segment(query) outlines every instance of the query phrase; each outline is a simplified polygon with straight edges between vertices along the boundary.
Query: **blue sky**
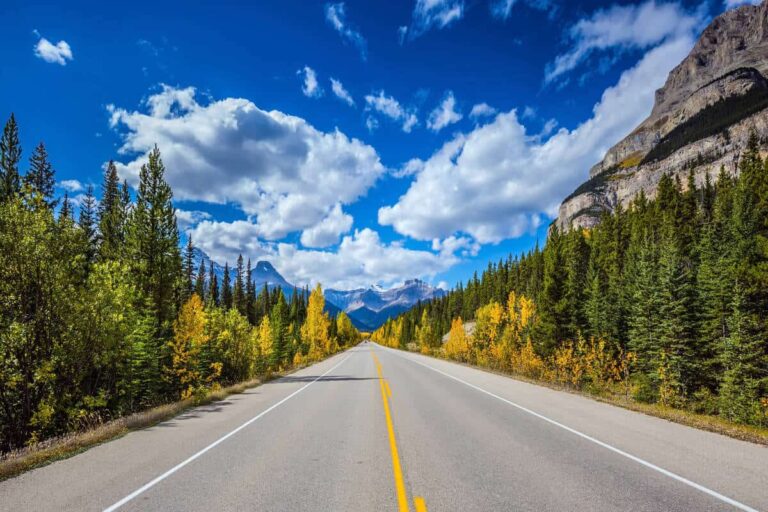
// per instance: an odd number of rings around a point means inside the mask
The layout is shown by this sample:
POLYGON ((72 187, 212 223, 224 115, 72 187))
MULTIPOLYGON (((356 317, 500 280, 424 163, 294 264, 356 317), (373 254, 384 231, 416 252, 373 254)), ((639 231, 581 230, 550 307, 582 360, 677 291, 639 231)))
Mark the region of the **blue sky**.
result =
POLYGON ((254 3, 134 2, 129 9, 106 2, 76 2, 45 5, 10 0, 0 6, 0 117, 16 113, 26 154, 41 139, 47 144, 61 187, 76 197, 88 183, 99 185, 104 162, 115 158, 122 176, 133 184, 147 151, 156 143, 161 149, 176 196, 180 225, 213 259, 233 261, 238 254, 272 261, 287 279, 299 283, 319 281, 334 287, 392 285, 414 276, 450 286, 508 254, 526 251, 544 237, 561 199, 587 177, 589 167, 651 111, 654 91, 689 51, 703 26, 714 16, 740 2, 567 2, 555 0, 430 0, 326 2, 279 0, 254 3))

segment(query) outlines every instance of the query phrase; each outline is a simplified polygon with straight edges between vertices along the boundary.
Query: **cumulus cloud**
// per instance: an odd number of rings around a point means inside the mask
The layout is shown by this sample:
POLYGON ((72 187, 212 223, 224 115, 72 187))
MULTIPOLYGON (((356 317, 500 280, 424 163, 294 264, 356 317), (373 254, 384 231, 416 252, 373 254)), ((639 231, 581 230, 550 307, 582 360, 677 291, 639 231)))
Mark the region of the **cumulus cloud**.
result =
POLYGON ((340 235, 349 232, 353 224, 353 217, 343 212, 341 205, 338 202, 328 215, 321 221, 317 224, 303 231, 300 239, 303 246, 313 248, 325 248, 336 244, 339 240, 340 235))
POLYGON ((223 222, 204 221, 191 231, 195 243, 217 262, 234 262, 240 253, 253 260, 268 259, 288 281, 299 285, 321 283, 326 287, 345 289, 364 287, 374 284, 388 286, 413 277, 430 278, 454 265, 459 261, 459 257, 449 251, 457 244, 452 242, 437 252, 405 248, 401 242, 385 243, 374 230, 366 228, 344 236, 335 251, 301 249, 294 244, 286 243, 263 243, 258 238, 259 228, 247 221, 223 222))
POLYGON ((497 110, 486 103, 484 101, 483 103, 475 104, 472 108, 468 116, 473 119, 477 119, 483 117, 489 117, 495 115, 497 112, 497 110))
POLYGON ((181 231, 186 231, 190 228, 205 220, 211 219, 213 217, 208 212, 197 210, 190 210, 176 209, 175 213, 176 215, 178 225, 181 231))
POLYGON ((367 60, 367 42, 360 32, 350 26, 346 18, 345 6, 344 2, 326 4, 325 9, 326 19, 331 26, 339 33, 344 41, 350 43, 358 49, 363 60, 367 60))
POLYGON ((34 32, 39 38, 38 42, 34 47, 34 52, 35 56, 49 63, 54 63, 65 66, 68 61, 73 61, 73 54, 70 46, 66 41, 62 40, 54 44, 47 39, 43 37, 35 30, 34 32))
POLYGON ((79 181, 75 179, 68 180, 63 180, 58 183, 59 187, 70 192, 76 192, 84 190, 83 184, 79 181))
POLYGON ((377 112, 395 121, 402 122, 402 130, 409 134, 418 123, 418 118, 414 111, 405 109, 393 96, 387 96, 383 90, 375 94, 370 94, 365 96, 366 108, 377 112))
POLYGON ((446 27, 463 17, 465 8, 464 0, 416 0, 412 16, 411 26, 405 30, 400 29, 401 37, 403 38, 407 37, 412 40, 420 36, 431 29, 441 29, 446 27))
POLYGON ((350 106, 355 106, 355 102, 350 93, 345 89, 343 85, 340 81, 333 78, 330 78, 333 93, 340 99, 346 103, 350 106))
POLYGON ((166 168, 166 175, 177 199, 223 204, 233 203, 252 219, 260 237, 275 241, 291 233, 306 230, 325 220, 339 202, 343 205, 353 203, 370 189, 385 170, 375 149, 336 130, 331 132, 319 131, 303 119, 277 111, 264 111, 245 98, 212 99, 206 104, 198 103, 194 87, 180 89, 164 85, 161 91, 150 96, 145 102, 148 112, 132 111, 109 105, 110 125, 124 136, 119 153, 128 157, 126 162, 117 164, 119 173, 135 186, 140 168, 155 143, 160 148, 166 168))
POLYGON ((561 129, 543 143, 539 137, 528 135, 515 110, 498 114, 493 121, 452 139, 425 161, 406 193, 394 205, 380 208, 378 215, 380 224, 393 226, 397 232, 422 240, 443 239, 462 232, 480 243, 491 243, 518 236, 535 229, 549 217, 553 217, 561 200, 586 178, 589 167, 601 159, 607 149, 628 133, 648 115, 653 104, 655 90, 662 85, 669 71, 685 57, 695 42, 691 34, 666 42, 651 50, 632 68, 624 72, 616 85, 605 90, 600 101, 594 106, 592 117, 572 130, 561 129))
POLYGON ((567 35, 572 44, 571 48, 545 67, 545 83, 550 83, 574 69, 596 51, 614 50, 621 51, 632 49, 646 49, 664 42, 686 37, 700 28, 706 19, 701 9, 694 12, 687 11, 684 6, 677 2, 659 3, 655 0, 648 0, 640 5, 615 5, 597 11, 589 17, 580 20, 568 30, 567 35))
POLYGON ((305 96, 310 97, 318 97, 322 95, 323 91, 318 82, 315 70, 308 66, 305 66, 296 72, 301 78, 303 83, 302 86, 302 91, 305 96))
POLYGON ((456 101, 452 92, 448 91, 444 97, 440 105, 432 111, 427 121, 427 127, 432 131, 436 132, 449 125, 458 122, 463 118, 462 114, 455 110, 456 105, 456 101))

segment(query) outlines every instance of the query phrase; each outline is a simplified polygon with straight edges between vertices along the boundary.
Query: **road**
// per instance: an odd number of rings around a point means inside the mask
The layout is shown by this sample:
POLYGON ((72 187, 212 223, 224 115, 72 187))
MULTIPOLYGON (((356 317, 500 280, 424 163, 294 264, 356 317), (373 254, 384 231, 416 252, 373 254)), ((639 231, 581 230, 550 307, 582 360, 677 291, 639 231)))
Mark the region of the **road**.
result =
POLYGON ((365 343, 289 376, 189 412, 154 427, 132 433, 74 456, 0 483, 0 509, 15 512, 48 510, 195 511, 426 511, 683 511, 768 510, 768 449, 618 408, 576 395, 561 392, 443 361, 365 343))

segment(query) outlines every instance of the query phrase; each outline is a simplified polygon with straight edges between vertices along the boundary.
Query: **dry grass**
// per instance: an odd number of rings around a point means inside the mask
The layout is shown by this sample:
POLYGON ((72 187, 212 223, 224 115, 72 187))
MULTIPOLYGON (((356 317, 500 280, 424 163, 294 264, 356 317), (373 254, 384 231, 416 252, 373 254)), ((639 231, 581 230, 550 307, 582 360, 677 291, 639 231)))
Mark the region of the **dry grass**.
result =
POLYGON ((221 400, 232 394, 236 394, 269 381, 292 373, 308 366, 308 364, 295 367, 288 371, 270 374, 261 379, 254 379, 209 392, 206 396, 200 399, 192 398, 163 405, 125 416, 85 431, 72 433, 40 442, 28 447, 0 455, 0 481, 16 476, 24 472, 77 454, 91 447, 114 439, 132 431, 147 428, 172 418, 191 408, 221 400))
POLYGON ((422 354, 436 359, 443 360, 491 373, 511 378, 532 384, 570 393, 589 398, 594 400, 699 429, 758 444, 768 446, 768 428, 740 424, 732 422, 717 416, 702 414, 680 409, 662 406, 658 404, 649 404, 635 401, 622 394, 607 393, 599 394, 564 386, 557 383, 535 379, 501 370, 472 364, 459 362, 430 354, 422 354))

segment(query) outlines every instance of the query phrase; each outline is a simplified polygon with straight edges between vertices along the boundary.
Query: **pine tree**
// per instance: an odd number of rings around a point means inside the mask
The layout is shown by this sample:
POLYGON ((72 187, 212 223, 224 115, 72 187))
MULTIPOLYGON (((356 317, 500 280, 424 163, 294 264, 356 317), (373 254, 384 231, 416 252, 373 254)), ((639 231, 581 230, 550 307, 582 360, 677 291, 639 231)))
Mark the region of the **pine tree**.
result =
POLYGON ((206 272, 205 261, 201 257, 199 268, 196 275, 194 291, 205 303, 207 298, 205 286, 206 282, 205 280, 206 272))
POLYGON ((184 260, 183 273, 184 271, 184 282, 183 297, 190 298, 194 290, 195 273, 194 264, 194 248, 191 234, 188 234, 187 238, 187 242, 184 260))
POLYGON ((165 170, 159 150, 156 146, 148 155, 148 162, 142 166, 136 203, 129 216, 127 234, 127 243, 129 259, 139 288, 149 300, 161 333, 168 333, 171 322, 175 316, 177 292, 177 287, 181 280, 181 259, 179 247, 179 238, 174 207, 172 203, 172 192, 164 177, 165 170))
POLYGON ((209 267, 209 278, 208 282, 209 286, 209 290, 207 294, 209 305, 211 304, 218 307, 220 304, 220 297, 218 283, 218 279, 214 269, 214 264, 211 260, 209 267))
POLYGON ((104 174, 102 189, 103 193, 99 208, 99 228, 101 241, 99 252, 101 260, 111 260, 123 258, 127 210, 130 199, 124 198, 127 190, 121 191, 117 172, 114 162, 110 160, 104 174))
POLYGON ((53 198, 55 181, 54 176, 54 171, 48 157, 44 143, 40 142, 34 151, 30 159, 30 169, 24 177, 24 182, 31 192, 40 194, 43 198, 48 208, 53 209, 57 202, 53 198))
POLYGON ((71 203, 69 199, 68 193, 69 192, 65 191, 64 196, 62 200, 62 206, 59 213, 59 220, 66 219, 71 221, 73 218, 71 203))
POLYGON ((95 261, 95 257, 98 249, 98 234, 96 224, 96 201, 93 192, 93 185, 88 185, 85 195, 80 206, 80 213, 78 223, 82 231, 85 247, 85 254, 87 263, 91 264, 95 261))
POLYGON ((236 275, 234 287, 233 300, 234 306, 242 315, 246 315, 246 297, 244 283, 244 264, 242 254, 240 254, 237 260, 236 275))
POLYGON ((232 292, 230 270, 227 262, 225 263, 222 288, 221 297, 222 305, 226 310, 232 309, 233 305, 233 297, 232 292))
POLYGON ((246 316, 251 324, 252 325, 256 325, 256 313, 255 309, 256 303, 255 284, 253 281, 251 261, 249 257, 247 262, 246 273, 246 316))
POLYGON ((19 141, 18 130, 14 114, 12 112, 5 126, 0 141, 0 203, 7 201, 19 194, 21 187, 19 171, 19 163, 21 159, 22 148, 19 141))

